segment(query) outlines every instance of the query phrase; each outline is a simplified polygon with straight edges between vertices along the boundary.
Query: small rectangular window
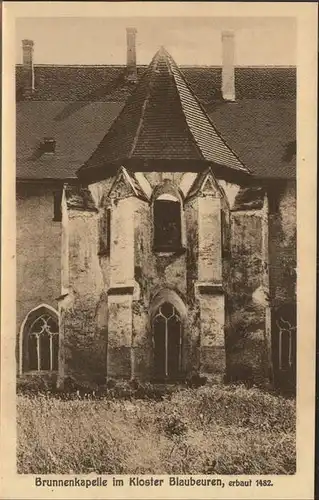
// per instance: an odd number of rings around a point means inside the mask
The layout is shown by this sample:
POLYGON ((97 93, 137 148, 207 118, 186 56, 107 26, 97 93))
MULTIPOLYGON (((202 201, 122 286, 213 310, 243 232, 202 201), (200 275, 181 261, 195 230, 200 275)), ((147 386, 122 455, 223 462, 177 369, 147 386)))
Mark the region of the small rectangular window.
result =
POLYGON ((54 154, 56 149, 56 142, 54 138, 45 137, 41 143, 40 146, 41 153, 54 154))
POLYGON ((227 219, 226 213, 222 210, 221 211, 221 246, 222 258, 226 258, 229 256, 230 252, 230 231, 229 222, 227 219))
POLYGON ((181 212, 180 203, 178 202, 163 200, 156 200, 154 204, 154 249, 160 251, 173 251, 181 247, 181 212))
POLYGON ((103 255, 110 256, 111 236, 111 210, 109 207, 105 212, 100 219, 99 224, 99 255, 103 255))
POLYGON ((110 253, 111 241, 111 209, 107 209, 106 216, 106 228, 107 240, 108 254, 110 253))

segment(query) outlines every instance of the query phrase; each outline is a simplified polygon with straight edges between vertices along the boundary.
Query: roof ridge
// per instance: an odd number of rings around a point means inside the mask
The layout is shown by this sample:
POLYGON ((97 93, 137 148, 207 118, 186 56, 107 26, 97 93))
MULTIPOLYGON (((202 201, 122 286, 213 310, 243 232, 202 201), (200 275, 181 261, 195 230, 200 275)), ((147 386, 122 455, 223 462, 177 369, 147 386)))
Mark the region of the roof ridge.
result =
MULTIPOLYGON (((221 135, 220 133, 215 126, 206 112, 204 108, 187 82, 183 73, 175 62, 171 55, 167 53, 170 59, 176 68, 178 73, 179 73, 184 83, 191 94, 195 101, 199 106, 203 114, 211 125, 218 136, 224 144, 231 152, 248 173, 251 173, 247 166, 246 166, 238 156, 233 150, 227 143, 221 135)), ((176 81, 176 80, 174 75, 174 79, 177 86, 178 85, 176 81)), ((196 142, 195 136, 194 138, 195 142, 196 142)), ((199 144, 198 147, 200 148, 199 144)), ((183 110, 183 105, 182 108, 183 110)), ((185 114, 184 110, 183 111, 185 114)))
POLYGON ((150 79, 148 87, 146 96, 144 100, 140 117, 135 136, 132 145, 131 149, 128 155, 128 158, 131 158, 136 148, 138 140, 139 139, 147 106, 149 102, 151 92, 151 88, 152 80, 154 76, 154 69, 153 67, 156 62, 155 60, 156 56, 156 53, 148 67, 149 71, 151 69, 150 75, 150 79))
MULTIPOLYGON (((194 136, 191 131, 188 125, 186 116, 183 107, 180 94, 178 91, 177 87, 177 83, 173 73, 172 69, 168 63, 166 62, 168 70, 174 80, 177 96, 180 103, 182 113, 186 127, 186 130, 190 138, 192 143, 194 144, 195 148, 198 153, 200 157, 200 159, 205 160, 205 158, 199 146, 196 141, 194 136)), ((167 55, 168 60, 169 62, 171 58, 173 62, 175 62, 174 60, 166 50, 167 49, 163 48, 166 55, 167 55)))

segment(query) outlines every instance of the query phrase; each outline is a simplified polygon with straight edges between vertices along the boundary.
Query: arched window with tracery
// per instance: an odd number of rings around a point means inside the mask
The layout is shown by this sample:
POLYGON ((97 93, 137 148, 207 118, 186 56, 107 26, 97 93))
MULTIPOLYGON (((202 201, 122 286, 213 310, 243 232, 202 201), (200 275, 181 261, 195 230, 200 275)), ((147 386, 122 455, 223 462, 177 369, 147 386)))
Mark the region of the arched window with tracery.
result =
POLYGON ((59 340, 59 328, 58 315, 53 309, 46 306, 40 306, 29 313, 22 327, 22 363, 24 372, 33 371, 58 371, 59 340))
POLYGON ((155 377, 158 379, 166 379, 164 378, 176 379, 180 375, 182 367, 182 323, 180 315, 175 307, 170 302, 163 302, 158 308, 153 316, 152 324, 154 347, 154 357, 155 377))
POLYGON ((296 358, 297 330, 296 326, 297 322, 297 314, 296 305, 293 303, 287 303, 272 309, 272 340, 273 362, 275 384, 285 390, 295 390, 296 384, 296 358))
POLYGON ((156 189, 153 201, 154 240, 154 251, 176 251, 182 247, 182 223, 181 219, 182 213, 182 202, 181 197, 176 187, 172 184, 168 182, 156 189))

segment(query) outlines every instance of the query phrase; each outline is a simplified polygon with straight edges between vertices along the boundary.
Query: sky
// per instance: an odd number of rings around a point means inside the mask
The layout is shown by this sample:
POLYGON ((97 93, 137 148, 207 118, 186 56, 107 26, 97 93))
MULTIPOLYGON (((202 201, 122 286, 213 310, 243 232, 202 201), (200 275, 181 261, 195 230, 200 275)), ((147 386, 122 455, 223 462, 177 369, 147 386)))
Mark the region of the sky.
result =
POLYGON ((285 65, 296 65, 296 22, 294 18, 282 17, 192 17, 126 17, 108 18, 81 17, 31 18, 16 19, 16 63, 22 63, 21 39, 27 38, 34 40, 34 64, 126 64, 126 27, 131 26, 137 28, 137 64, 148 64, 157 50, 163 44, 179 64, 221 65, 221 31, 232 30, 235 34, 235 64, 240 66, 285 65))

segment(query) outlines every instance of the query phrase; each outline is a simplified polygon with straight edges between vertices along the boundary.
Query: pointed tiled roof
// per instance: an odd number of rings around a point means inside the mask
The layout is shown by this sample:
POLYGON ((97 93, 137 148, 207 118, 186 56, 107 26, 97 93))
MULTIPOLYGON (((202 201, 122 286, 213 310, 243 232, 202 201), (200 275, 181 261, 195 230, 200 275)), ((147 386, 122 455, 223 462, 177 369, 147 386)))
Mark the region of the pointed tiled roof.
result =
POLYGON ((116 120, 91 156, 81 168, 79 173, 88 172, 88 169, 103 169, 112 164, 117 165, 129 160, 201 160, 241 171, 248 172, 248 170, 225 142, 192 92, 175 62, 165 49, 161 48, 156 54, 116 120))

